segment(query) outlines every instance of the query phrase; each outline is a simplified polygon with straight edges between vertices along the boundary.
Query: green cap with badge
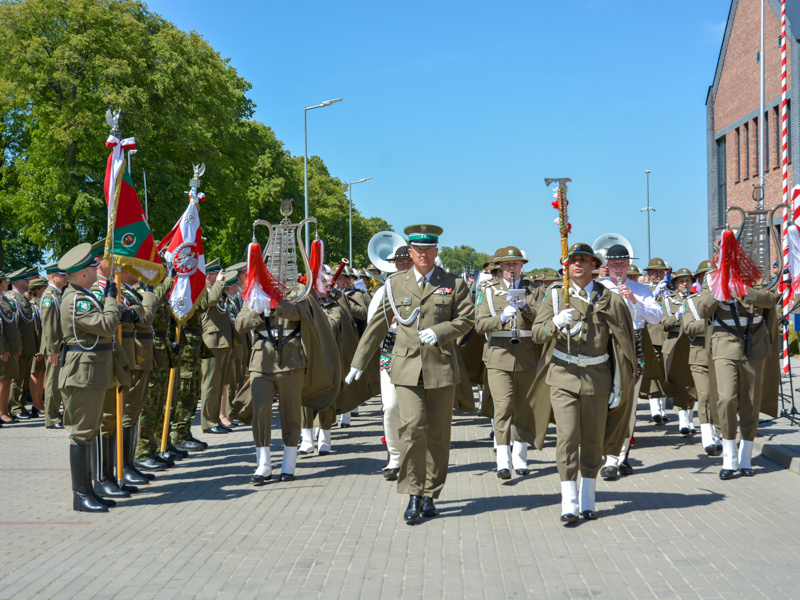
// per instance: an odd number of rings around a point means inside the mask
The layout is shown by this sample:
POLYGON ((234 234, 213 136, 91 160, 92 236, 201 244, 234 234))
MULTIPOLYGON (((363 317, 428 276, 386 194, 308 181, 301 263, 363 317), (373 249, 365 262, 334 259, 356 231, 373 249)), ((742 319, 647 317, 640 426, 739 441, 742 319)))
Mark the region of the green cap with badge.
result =
POLYGON ((657 257, 653 257, 649 262, 647 266, 644 270, 646 271, 653 270, 665 270, 669 268, 667 264, 663 259, 657 257))
POLYGON ((514 246, 510 246, 498 249, 492 259, 492 263, 498 264, 503 262, 518 261, 522 261, 523 264, 528 262, 527 258, 525 257, 520 249, 514 246))
POLYGON ((711 260, 703 260, 698 266, 697 270, 694 274, 694 277, 697 277, 702 274, 706 273, 711 270, 713 266, 711 260))
POLYGON ((91 245, 91 249, 92 257, 102 256, 105 254, 106 238, 103 238, 91 245))
POLYGON ((443 232, 443 228, 429 224, 418 224, 409 226, 404 229, 409 245, 428 246, 437 246, 439 237, 443 232))
POLYGON ((233 284, 238 283, 238 278, 239 272, 236 270, 229 269, 224 272, 225 278, 224 283, 224 287, 228 287, 233 284))
POLYGON ((9 274, 7 276, 11 283, 22 280, 31 278, 30 269, 28 268, 23 268, 9 274))
POLYGON ((66 273, 75 273, 87 267, 96 267, 99 263, 93 253, 94 251, 93 245, 88 243, 82 243, 69 250, 58 262, 58 269, 66 273))
POLYGON ((627 274, 628 275, 641 275, 641 271, 639 269, 636 265, 631 264, 628 269, 627 274))
POLYGON ((33 290, 36 289, 47 287, 48 283, 46 279, 39 277, 29 280, 29 289, 33 290))
POLYGON ((56 273, 64 273, 58 268, 58 264, 59 263, 55 262, 50 264, 43 267, 44 270, 46 275, 48 275, 56 273))
POLYGON ((238 277, 238 275, 244 272, 247 267, 247 262, 241 262, 233 265, 229 267, 226 271, 235 271, 238 277))
POLYGON ((680 268, 672 274, 672 281, 676 281, 679 277, 688 277, 693 280, 694 276, 692 271, 686 268, 680 268))
POLYGON ((219 258, 218 258, 206 263, 205 267, 206 273, 217 271, 221 271, 222 269, 219 258))
POLYGON ((585 243, 576 243, 571 246, 568 251, 568 257, 579 255, 587 256, 593 259, 598 269, 602 266, 602 261, 594 252, 591 246, 585 243))

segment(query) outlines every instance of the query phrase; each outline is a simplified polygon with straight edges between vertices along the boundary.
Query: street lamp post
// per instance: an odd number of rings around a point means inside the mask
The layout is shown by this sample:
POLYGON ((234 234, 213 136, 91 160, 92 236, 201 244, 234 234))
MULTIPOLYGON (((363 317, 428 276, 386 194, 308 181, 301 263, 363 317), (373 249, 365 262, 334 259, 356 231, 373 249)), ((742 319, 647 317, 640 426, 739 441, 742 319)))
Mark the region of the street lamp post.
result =
POLYGON ((349 259, 351 267, 353 266, 353 254, 352 241, 353 237, 352 232, 352 211, 353 207, 352 196, 352 185, 364 182, 373 178, 368 176, 367 178, 363 178, 357 181, 350 182, 348 185, 349 197, 349 259))
MULTIPOLYGON (((308 158, 307 135, 307 111, 322 107, 326 107, 342 100, 341 98, 331 100, 327 100, 318 105, 308 107, 304 107, 304 139, 305 143, 304 162, 304 217, 306 220, 309 216, 308 178, 308 158)), ((308 252, 309 244, 309 227, 306 223, 305 230, 305 246, 308 252)))
POLYGON ((647 211, 647 221, 648 243, 648 263, 651 258, 651 249, 650 226, 650 211, 655 212, 655 209, 650 206, 649 191, 649 174, 652 172, 649 170, 645 170, 647 181, 647 206, 639 211, 647 211))

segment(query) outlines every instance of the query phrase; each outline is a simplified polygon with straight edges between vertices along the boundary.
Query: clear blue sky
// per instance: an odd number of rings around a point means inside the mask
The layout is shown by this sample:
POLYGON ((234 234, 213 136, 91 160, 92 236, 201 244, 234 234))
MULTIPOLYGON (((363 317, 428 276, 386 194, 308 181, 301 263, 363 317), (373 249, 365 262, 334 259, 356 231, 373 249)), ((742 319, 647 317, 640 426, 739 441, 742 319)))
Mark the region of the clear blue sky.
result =
POLYGON ((707 256, 705 98, 714 73, 731 0, 652 2, 612 0, 406 2, 151 0, 147 6, 184 30, 197 30, 253 86, 250 95, 257 105, 255 118, 273 128, 291 154, 303 155, 303 108, 341 96, 343 102, 308 112, 308 154, 321 156, 334 176, 347 182, 373 176, 373 180, 352 187, 354 204, 366 216, 382 216, 400 233, 406 224, 428 222, 444 227, 441 245, 467 244, 487 253, 510 244, 525 249, 533 266, 556 266, 559 259, 559 239, 545 177, 570 177, 571 241, 591 241, 609 231, 630 239, 641 267, 647 262, 646 172, 650 168, 651 252, 678 267, 694 267, 707 256))

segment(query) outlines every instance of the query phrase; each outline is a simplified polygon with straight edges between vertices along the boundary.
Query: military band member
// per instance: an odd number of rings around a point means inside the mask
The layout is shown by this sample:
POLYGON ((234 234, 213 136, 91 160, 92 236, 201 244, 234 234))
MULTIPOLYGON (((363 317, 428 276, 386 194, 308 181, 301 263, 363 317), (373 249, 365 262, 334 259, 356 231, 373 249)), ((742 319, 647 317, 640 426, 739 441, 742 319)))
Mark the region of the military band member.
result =
POLYGON ((760 410, 768 405, 772 407, 771 413, 776 413, 777 393, 776 386, 780 379, 778 355, 777 322, 774 308, 780 297, 779 292, 767 289, 748 288, 744 297, 721 302, 715 299, 706 284, 696 305, 700 319, 709 319, 711 324, 706 333, 716 382, 717 406, 722 436, 723 465, 719 475, 720 479, 727 480, 734 478, 738 470, 744 476, 754 476, 751 460, 760 410), (742 438, 737 453, 737 415, 742 438))
MULTIPOLYGON (((380 379, 384 432, 386 443, 388 458, 386 465, 382 469, 383 478, 389 481, 397 480, 400 467, 401 447, 400 435, 399 431, 402 424, 396 389, 391 380, 392 351, 396 340, 397 330, 397 318, 392 316, 388 331, 380 347, 380 379)), ((413 267, 410 251, 406 244, 397 248, 386 260, 395 264, 396 272, 403 272, 413 267)), ((379 311, 383 306, 385 291, 385 284, 376 289, 373 297, 368 308, 368 321, 384 317, 379 311)))
POLYGON ((67 286, 67 274, 58 269, 57 262, 44 267, 48 281, 48 285, 42 296, 41 318, 42 322, 42 338, 40 351, 45 357, 45 384, 44 389, 45 411, 45 424, 47 428, 64 429, 60 408, 62 404, 61 391, 57 385, 59 369, 58 357, 59 349, 63 339, 60 319, 62 291, 67 286))
MULTIPOLYGON (((455 397, 455 388, 460 378, 454 341, 469 332, 474 322, 474 310, 469 290, 462 280, 435 266, 438 239, 443 229, 433 225, 414 225, 405 228, 414 268, 391 276, 388 280, 383 308, 387 315, 394 313, 399 323, 396 342, 393 349, 391 379, 396 388, 402 423, 400 430, 402 445, 398 492, 411 496, 403 519, 410 524, 418 523, 420 516, 432 517, 438 514, 434 501, 440 494, 445 482, 448 466, 452 415, 455 397)), ((348 384, 361 376, 389 330, 390 323, 386 318, 378 318, 371 321, 363 335, 346 380, 348 384)))
POLYGON ((39 349, 37 343, 35 316, 35 309, 25 296, 29 289, 30 269, 24 268, 11 273, 8 277, 11 284, 11 290, 5 293, 6 299, 15 309, 17 326, 21 341, 21 354, 18 360, 18 370, 17 377, 12 380, 9 404, 10 415, 21 420, 26 420, 38 416, 38 411, 34 408, 29 412, 26 407, 32 366, 39 349))
POLYGON ((204 433, 227 434, 232 430, 220 424, 220 406, 223 388, 223 379, 227 366, 232 344, 232 327, 228 313, 226 299, 224 292, 225 276, 218 258, 206 264, 206 275, 208 291, 205 301, 197 309, 202 311, 203 334, 202 339, 206 355, 202 357, 201 368, 202 377, 201 390, 201 426, 204 433))
MULTIPOLYGON (((542 367, 535 383, 535 403, 551 401, 557 429, 556 459, 561 485, 561 521, 568 525, 577 522, 579 513, 586 519, 597 519, 595 500, 596 478, 602 464, 604 446, 621 444, 622 432, 629 422, 628 412, 632 399, 634 360, 631 313, 621 297, 592 280, 592 269, 602 263, 588 244, 578 243, 569 248, 570 309, 565 307, 563 286, 557 283, 550 287, 538 312, 532 328, 533 342, 546 344, 541 362, 542 367), (577 478, 579 471, 581 475, 580 497, 579 501, 577 478)), ((548 423, 537 423, 537 437, 542 439, 548 423)))
POLYGON ((618 473, 629 475, 634 472, 628 460, 635 423, 639 392, 642 383, 643 363, 644 359, 643 342, 644 328, 649 325, 660 324, 664 312, 646 285, 629 280, 627 275, 631 259, 630 253, 624 245, 617 244, 610 247, 606 253, 609 276, 601 280, 602 284, 613 292, 620 295, 630 312, 633 325, 636 348, 637 373, 631 400, 629 404, 631 408, 630 419, 622 446, 618 451, 607 452, 605 462, 600 472, 601 476, 606 479, 615 479, 618 473))
POLYGON ((101 303, 89 290, 97 278, 96 269, 98 263, 92 255, 92 246, 87 243, 74 247, 59 260, 58 267, 67 274, 69 283, 62 296, 61 324, 65 343, 58 384, 63 391, 64 407, 63 421, 70 437, 70 464, 73 494, 73 510, 89 512, 106 512, 114 502, 96 496, 91 483, 90 464, 90 444, 98 436, 103 416, 103 407, 106 391, 114 386, 114 372, 113 339, 122 314, 122 306, 114 299, 114 285, 107 286, 101 303))
POLYGON ((16 307, 3 296, 9 289, 10 282, 6 274, 0 273, 0 425, 12 423, 17 421, 9 412, 9 399, 12 382, 18 375, 18 360, 21 349, 21 339, 17 326, 16 307))
MULTIPOLYGON (((652 377, 645 375, 641 388, 640 397, 649 400, 652 421, 656 423, 668 422, 669 418, 665 411, 666 396, 665 389, 666 385, 662 352, 664 337, 663 329, 659 323, 647 325, 647 331, 655 356, 655 363, 647 366, 649 372, 653 373, 652 377), (651 371, 654 366, 655 370, 651 371)), ((647 285, 650 289, 658 304, 661 305, 666 291, 668 265, 663 259, 656 257, 650 260, 645 270, 647 285)))
POLYGON ((527 442, 514 438, 514 414, 519 413, 520 405, 531 401, 533 382, 537 374, 538 355, 537 348, 531 337, 531 326, 544 296, 544 288, 521 276, 523 265, 528 261, 517 247, 509 246, 497 250, 492 262, 500 266, 500 276, 492 279, 483 287, 477 299, 475 330, 477 334, 487 336, 484 354, 488 384, 491 391, 494 408, 494 436, 496 447, 497 477, 501 479, 511 479, 510 468, 522 476, 529 474, 527 459, 527 442), (524 290, 522 295, 514 296, 512 290, 524 290))

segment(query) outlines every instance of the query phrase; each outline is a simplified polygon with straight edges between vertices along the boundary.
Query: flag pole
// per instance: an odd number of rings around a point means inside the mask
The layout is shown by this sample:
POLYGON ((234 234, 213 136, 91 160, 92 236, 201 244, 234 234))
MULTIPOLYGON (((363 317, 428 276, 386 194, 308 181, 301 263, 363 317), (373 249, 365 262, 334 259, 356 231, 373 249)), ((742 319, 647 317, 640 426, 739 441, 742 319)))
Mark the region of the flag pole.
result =
MULTIPOLYGON (((174 384, 177 367, 171 367, 170 372, 167 393, 167 397, 165 409, 164 422, 161 441, 160 452, 163 456, 167 449, 167 442, 169 434, 171 409, 172 403, 174 384)), ((179 323, 176 328, 175 337, 176 342, 180 340, 181 325, 179 323)), ((172 352, 171 348, 167 348, 167 352, 172 352)))

